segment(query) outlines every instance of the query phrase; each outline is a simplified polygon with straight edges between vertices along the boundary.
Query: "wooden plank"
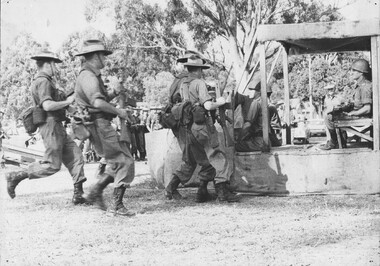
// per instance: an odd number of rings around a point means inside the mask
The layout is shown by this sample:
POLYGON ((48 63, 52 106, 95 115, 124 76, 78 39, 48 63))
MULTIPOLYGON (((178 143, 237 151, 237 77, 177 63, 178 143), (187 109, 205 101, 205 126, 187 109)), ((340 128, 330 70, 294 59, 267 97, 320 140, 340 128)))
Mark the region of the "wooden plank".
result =
POLYGON ((345 130, 350 133, 361 137, 362 138, 367 140, 371 142, 373 141, 373 138, 368 135, 366 135, 360 132, 349 127, 345 128, 341 128, 344 130, 345 130))
POLYGON ((259 43, 260 63, 261 85, 261 98, 262 112, 263 134, 264 147, 264 151, 269 151, 270 144, 269 143, 269 116, 268 111, 267 92, 266 71, 266 62, 265 47, 264 43, 261 43, 260 45, 259 43))
POLYGON ((379 19, 369 19, 371 20, 349 21, 340 21, 328 22, 308 23, 292 24, 258 25, 258 42, 277 40, 278 41, 294 40, 303 39, 322 39, 326 38, 333 39, 367 36, 373 36, 380 35, 380 26, 379 19))
POLYGON ((354 126, 358 127, 365 126, 367 127, 372 125, 373 124, 373 120, 370 118, 363 118, 361 119, 343 120, 338 120, 334 121, 334 126, 337 127, 349 127, 354 126))
POLYGON ((289 81, 288 60, 288 55, 284 47, 283 49, 283 64, 284 84, 284 98, 285 96, 284 102, 285 100, 284 106, 285 110, 284 111, 284 120, 286 124, 285 136, 282 136, 283 140, 287 141, 286 142, 285 144, 291 144, 291 140, 290 119, 290 96, 289 81))
POLYGON ((371 37, 371 53, 372 69, 372 73, 373 81, 372 79, 373 97, 373 135, 374 139, 373 148, 375 150, 380 150, 380 113, 379 115, 380 109, 380 82, 379 78, 380 72, 380 37, 378 36, 376 37, 371 37))

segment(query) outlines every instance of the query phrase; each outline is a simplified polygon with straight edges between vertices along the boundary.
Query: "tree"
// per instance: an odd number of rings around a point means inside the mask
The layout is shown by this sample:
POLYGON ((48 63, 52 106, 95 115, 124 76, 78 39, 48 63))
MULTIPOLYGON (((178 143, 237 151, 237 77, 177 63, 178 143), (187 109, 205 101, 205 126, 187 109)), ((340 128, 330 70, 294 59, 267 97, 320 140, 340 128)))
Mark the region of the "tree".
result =
POLYGON ((143 84, 145 91, 145 95, 143 99, 145 103, 146 102, 151 106, 161 106, 165 105, 168 101, 168 89, 173 81, 175 77, 169 72, 160 72, 154 77, 149 76, 144 78, 143 84))
MULTIPOLYGON (((319 1, 298 0, 294 1, 286 0, 258 1, 248 0, 192 0, 194 10, 189 23, 189 27, 194 33, 194 38, 198 47, 203 50, 207 47, 207 43, 219 36, 228 41, 229 49, 231 53, 235 71, 236 78, 242 77, 244 81, 240 87, 241 90, 249 81, 248 79, 252 71, 255 71, 254 66, 258 60, 254 51, 258 48, 257 35, 257 28, 259 24, 290 23, 295 23, 316 21, 337 20, 341 18, 337 12, 337 8, 332 6, 325 6, 319 1)), ((269 45, 266 49, 267 51, 267 59, 271 58, 278 52, 278 46, 269 45)), ((178 3, 180 0, 174 0, 170 2, 178 3)))
POLYGON ((157 73, 170 70, 175 58, 181 50, 185 50, 184 40, 180 31, 175 28, 177 17, 173 15, 173 12, 163 11, 158 5, 152 6, 144 3, 140 0, 136 1, 130 0, 125 1, 119 0, 108 1, 102 0, 91 0, 87 6, 86 13, 86 17, 91 21, 96 20, 97 16, 101 12, 107 12, 113 14, 116 24, 115 34, 111 36, 109 44, 115 52, 111 57, 105 71, 111 75, 116 75, 122 80, 130 95, 138 100, 142 100, 144 93, 144 87, 143 82, 146 77, 154 77, 157 73))
POLYGON ((20 33, 13 41, 11 45, 3 52, 4 57, 3 57, 1 66, 1 83, 0 96, 1 106, 5 107, 6 114, 16 120, 20 114, 24 109, 32 104, 32 100, 30 87, 37 70, 35 63, 36 61, 29 59, 40 50, 42 46, 33 39, 30 34, 24 33, 20 33))

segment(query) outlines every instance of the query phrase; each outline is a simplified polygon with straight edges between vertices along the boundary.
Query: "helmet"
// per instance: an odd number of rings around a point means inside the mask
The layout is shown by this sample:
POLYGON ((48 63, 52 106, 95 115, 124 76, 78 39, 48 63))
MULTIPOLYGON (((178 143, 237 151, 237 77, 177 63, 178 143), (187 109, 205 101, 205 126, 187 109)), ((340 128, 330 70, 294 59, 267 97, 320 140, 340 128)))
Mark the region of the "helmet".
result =
POLYGON ((358 71, 362 73, 369 73, 370 71, 369 62, 367 60, 363 59, 357 59, 352 65, 351 69, 358 71))

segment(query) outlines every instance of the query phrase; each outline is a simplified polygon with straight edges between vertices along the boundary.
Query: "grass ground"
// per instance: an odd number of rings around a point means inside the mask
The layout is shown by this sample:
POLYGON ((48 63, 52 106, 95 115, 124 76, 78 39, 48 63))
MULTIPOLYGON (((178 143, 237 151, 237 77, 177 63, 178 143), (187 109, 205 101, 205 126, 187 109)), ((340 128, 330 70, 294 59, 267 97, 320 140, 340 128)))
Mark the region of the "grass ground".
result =
MULTIPOLYGON (((292 197, 257 197, 243 196, 241 203, 227 204, 212 202, 201 204, 194 203, 195 189, 182 189, 181 193, 187 197, 180 201, 167 201, 163 199, 163 191, 156 188, 154 180, 149 177, 146 164, 139 162, 136 166, 137 177, 131 188, 126 193, 124 200, 128 207, 138 213, 134 218, 116 217, 89 206, 73 206, 70 201, 72 194, 68 173, 63 170, 51 178, 22 182, 17 189, 17 197, 11 201, 5 193, 5 177, 1 173, 1 230, 0 265, 260 265, 380 265, 380 249, 379 245, 380 233, 380 196, 314 196, 292 197)), ((108 205, 111 201, 112 187, 108 187, 103 194, 108 205)), ((97 165, 86 165, 86 173, 93 173, 97 165)), ((86 189, 97 179, 90 177, 86 189)))

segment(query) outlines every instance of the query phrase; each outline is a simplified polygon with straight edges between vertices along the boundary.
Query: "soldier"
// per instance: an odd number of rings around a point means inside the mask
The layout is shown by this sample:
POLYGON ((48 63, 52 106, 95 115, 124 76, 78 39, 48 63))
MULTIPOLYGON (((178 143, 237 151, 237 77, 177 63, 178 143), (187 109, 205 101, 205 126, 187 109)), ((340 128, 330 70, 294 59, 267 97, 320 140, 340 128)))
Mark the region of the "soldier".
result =
POLYGON ((90 139, 98 155, 105 159, 107 166, 105 172, 100 176, 99 180, 91 189, 86 199, 89 204, 95 204, 100 208, 105 210, 105 206, 102 195, 104 188, 114 181, 113 202, 113 206, 108 210, 116 214, 133 217, 134 213, 128 210, 123 203, 123 197, 126 189, 134 179, 134 162, 126 142, 119 142, 119 137, 116 131, 112 126, 111 121, 115 115, 128 120, 129 118, 127 110, 117 108, 109 103, 111 99, 117 96, 120 92, 115 87, 112 92, 107 92, 102 81, 100 71, 105 65, 105 56, 112 54, 112 52, 105 49, 104 44, 99 40, 85 40, 83 46, 82 51, 75 56, 84 56, 85 61, 76 82, 75 93, 76 91, 76 102, 82 108, 87 109, 90 114, 93 124, 86 126, 90 132, 90 139))
MULTIPOLYGON (((372 84, 371 69, 367 60, 363 59, 357 59, 352 65, 350 73, 351 75, 351 79, 356 83, 355 88, 353 103, 353 110, 347 112, 343 112, 343 114, 347 119, 353 116, 362 117, 372 117, 372 84)), ((334 118, 332 114, 325 117, 325 124, 329 131, 331 138, 329 142, 322 146, 320 146, 320 149, 325 150, 329 150, 338 148, 338 137, 334 126, 333 119, 334 118)), ((346 139, 344 136, 341 141, 343 141, 342 146, 345 147, 346 145, 346 139)))
MULTIPOLYGON (((214 181, 217 197, 219 201, 235 202, 239 200, 237 196, 231 193, 227 188, 230 172, 229 166, 225 153, 219 147, 217 131, 208 112, 217 108, 225 104, 225 100, 222 96, 214 102, 208 92, 206 84, 202 78, 202 70, 209 68, 202 59, 196 56, 190 56, 184 64, 188 71, 188 76, 179 87, 180 101, 184 102, 186 100, 191 103, 193 120, 191 124, 180 126, 180 130, 184 131, 185 139, 185 147, 183 150, 183 162, 174 174, 172 179, 166 188, 166 196, 173 196, 178 193, 177 188, 180 182, 185 183, 190 179, 197 164, 203 166, 199 172, 200 186, 197 191, 196 202, 204 202, 210 200, 210 196, 207 190, 207 185, 209 181, 214 181)), ((180 135, 179 141, 184 141, 180 135)))
MULTIPOLYGON (((235 97, 235 108, 240 104, 242 105, 242 112, 244 119, 244 124, 238 137, 238 140, 236 146, 236 150, 241 152, 260 151, 264 149, 264 144, 262 126, 261 99, 260 82, 254 80, 248 84, 248 89, 255 91, 252 98, 247 96, 237 93, 235 97)), ((269 137, 271 146, 281 146, 281 142, 277 138, 272 124, 274 124, 280 127, 282 125, 278 125, 279 120, 276 107, 268 103, 268 108, 270 127, 269 137)), ((267 86, 267 96, 269 97, 272 92, 270 85, 267 86)))
POLYGON ((146 125, 147 121, 147 115, 148 109, 144 108, 142 108, 142 112, 139 117, 140 122, 138 126, 137 125, 136 140, 137 148, 139 152, 141 162, 142 161, 146 161, 146 148, 145 133, 149 132, 146 125))
POLYGON ((32 94, 34 105, 43 109, 46 114, 46 121, 39 125, 39 129, 45 148, 44 161, 30 164, 27 171, 23 171, 11 172, 6 175, 8 193, 12 199, 15 197, 15 188, 23 179, 35 179, 47 177, 56 173, 60 170, 62 163, 67 167, 73 179, 74 187, 74 195, 72 201, 75 204, 84 203, 83 192, 83 184, 86 180, 83 169, 84 163, 83 157, 81 151, 74 141, 67 134, 62 122, 66 120, 65 110, 74 100, 74 94, 66 98, 59 92, 54 83, 53 78, 57 70, 55 63, 60 63, 62 62, 56 55, 51 52, 45 50, 30 58, 37 61, 38 73, 31 85, 32 94))

